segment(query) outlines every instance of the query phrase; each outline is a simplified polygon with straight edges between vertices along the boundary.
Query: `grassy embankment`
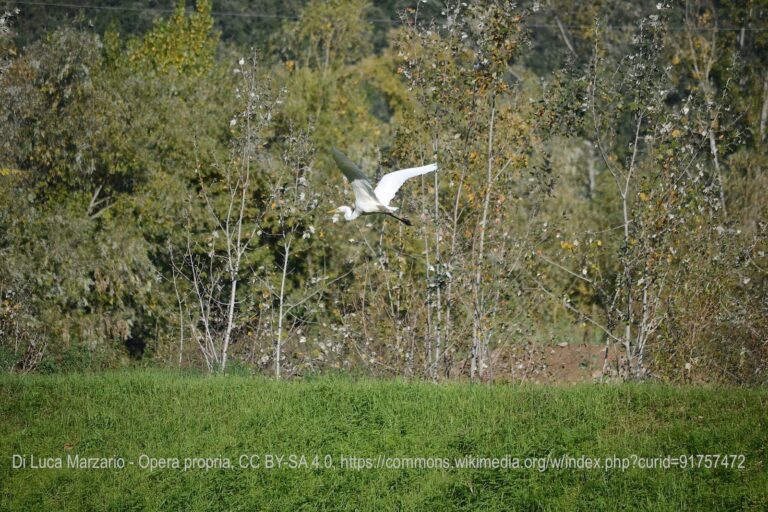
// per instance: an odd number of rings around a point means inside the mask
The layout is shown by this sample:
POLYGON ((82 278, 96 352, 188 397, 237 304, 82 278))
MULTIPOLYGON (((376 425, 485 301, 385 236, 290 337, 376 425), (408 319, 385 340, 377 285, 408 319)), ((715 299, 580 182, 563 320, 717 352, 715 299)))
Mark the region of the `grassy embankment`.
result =
POLYGON ((765 510, 768 505, 768 390, 681 388, 651 385, 548 387, 520 386, 500 387, 323 378, 309 381, 279 382, 241 377, 200 377, 158 372, 130 372, 92 375, 0 376, 0 510, 499 510, 765 510), (440 465, 468 455, 499 458, 504 465, 504 456, 558 459, 562 456, 600 458, 616 456, 634 464, 633 455, 645 458, 703 454, 744 454, 744 468, 570 469, 383 469, 376 464, 392 464, 440 465), (76 457, 123 457, 125 469, 79 469, 66 467, 76 457), (233 469, 183 469, 185 458, 201 457, 218 466, 228 457, 233 469), (182 469, 142 469, 148 458, 178 458, 182 469), (36 463, 62 461, 63 469, 32 469, 32 454, 36 463), (267 468, 269 454, 285 457, 283 469, 267 468), (12 469, 13 454, 26 456, 26 469, 12 469), (240 462, 258 464, 258 468, 240 468, 240 462), (356 464, 372 468, 352 469, 351 456, 356 464))

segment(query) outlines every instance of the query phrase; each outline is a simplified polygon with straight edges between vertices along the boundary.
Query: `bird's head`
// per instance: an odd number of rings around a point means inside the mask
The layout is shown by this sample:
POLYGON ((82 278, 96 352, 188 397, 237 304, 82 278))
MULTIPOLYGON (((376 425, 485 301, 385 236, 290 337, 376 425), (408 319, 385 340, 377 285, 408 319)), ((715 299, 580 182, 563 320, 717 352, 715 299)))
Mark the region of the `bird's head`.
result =
POLYGON ((353 219, 353 210, 348 206, 343 205, 328 211, 329 214, 334 214, 334 222, 336 222, 336 215, 341 214, 343 215, 345 219, 349 221, 353 219))

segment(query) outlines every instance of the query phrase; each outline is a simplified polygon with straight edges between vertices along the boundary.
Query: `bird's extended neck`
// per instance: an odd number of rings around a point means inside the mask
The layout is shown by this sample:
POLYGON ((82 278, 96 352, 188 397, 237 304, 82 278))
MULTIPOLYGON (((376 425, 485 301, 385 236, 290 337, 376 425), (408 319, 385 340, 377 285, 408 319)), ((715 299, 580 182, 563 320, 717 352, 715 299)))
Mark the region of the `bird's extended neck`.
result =
POLYGON ((347 206, 343 206, 339 208, 341 208, 344 213, 344 217, 346 221, 351 221, 357 219, 363 213, 357 209, 353 209, 347 206))

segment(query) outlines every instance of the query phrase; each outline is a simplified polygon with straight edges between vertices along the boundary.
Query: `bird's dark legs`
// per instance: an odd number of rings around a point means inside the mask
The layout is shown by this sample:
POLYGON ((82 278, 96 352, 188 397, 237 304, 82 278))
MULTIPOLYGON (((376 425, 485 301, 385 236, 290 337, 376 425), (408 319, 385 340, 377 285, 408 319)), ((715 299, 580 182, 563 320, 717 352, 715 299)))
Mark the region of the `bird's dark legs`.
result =
POLYGON ((404 224, 408 226, 412 226, 412 225, 411 221, 406 218, 402 217, 400 217, 390 212, 386 212, 385 214, 390 216, 396 219, 404 224))

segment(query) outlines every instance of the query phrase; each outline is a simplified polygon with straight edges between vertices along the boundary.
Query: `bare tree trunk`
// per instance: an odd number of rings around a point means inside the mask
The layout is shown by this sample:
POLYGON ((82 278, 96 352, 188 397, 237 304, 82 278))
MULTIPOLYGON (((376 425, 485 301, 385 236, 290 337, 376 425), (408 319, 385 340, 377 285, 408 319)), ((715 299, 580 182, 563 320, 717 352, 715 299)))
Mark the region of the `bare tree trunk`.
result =
POLYGON ((708 53, 705 45, 698 45, 694 42, 693 33, 697 31, 696 23, 689 18, 688 5, 686 5, 686 25, 688 42, 694 71, 699 77, 701 90, 704 92, 710 124, 707 128, 709 143, 719 187, 719 200, 724 216, 727 216, 723 176, 720 168, 716 138, 714 131, 717 118, 717 111, 713 110, 715 95, 710 78, 712 69, 716 61, 717 23, 713 29, 708 53), (702 48, 701 58, 699 61, 697 48, 702 48))
MULTIPOLYGON (((235 186, 232 190, 230 198, 230 204, 226 220, 227 265, 229 270, 230 280, 230 294, 227 307, 227 319, 221 353, 221 370, 225 372, 230 342, 235 320, 236 295, 241 258, 246 249, 247 243, 243 245, 242 236, 242 228, 246 204, 246 195, 249 183, 249 161, 246 154, 245 159, 245 172, 237 177, 235 186), (241 189, 238 213, 234 235, 230 231, 230 216, 238 189, 241 189)), ((250 121, 248 121, 248 129, 250 132, 250 121)))
MULTIPOLYGON (((188 257, 191 273, 191 277, 190 281, 197 300, 197 305, 199 309, 200 319, 204 328, 203 338, 205 343, 201 342, 199 334, 195 336, 205 360, 209 372, 213 370, 218 359, 213 341, 213 337, 210 324, 210 302, 213 297, 209 294, 206 296, 199 274, 191 245, 189 229, 188 227, 187 236, 187 259, 188 257)), ((212 285, 215 279, 212 272, 211 272, 212 285)))
POLYGON ((491 109, 489 126, 487 168, 487 179, 483 210, 480 222, 480 232, 478 246, 478 250, 475 261, 476 270, 474 284, 473 343, 471 357, 471 370, 470 375, 473 381, 477 375, 482 373, 482 359, 483 345, 487 343, 487 339, 483 336, 481 327, 484 308, 484 299, 482 291, 482 285, 485 237, 487 228, 488 213, 493 182, 493 144, 495 116, 495 95, 491 99, 491 109))
POLYGON ((745 44, 745 40, 747 25, 749 25, 749 21, 752 17, 753 7, 750 8, 747 19, 744 22, 740 30, 739 43, 740 49, 743 50, 745 44))
POLYGON ((724 182, 719 162, 717 143, 716 143, 714 130, 711 126, 708 133, 709 139, 710 149, 715 169, 719 184, 719 199, 723 212, 723 216, 727 218, 726 202, 724 192, 724 182))
POLYGON ((566 30, 558 14, 556 9, 551 0, 548 0, 548 4, 554 15, 556 23, 560 32, 561 36, 569 51, 576 57, 579 57, 574 47, 571 42, 566 30))
MULTIPOLYGON (((453 266, 456 260, 456 244, 458 227, 459 209, 459 205, 464 181, 465 171, 463 166, 458 184, 454 204, 451 231, 451 247, 449 260, 453 266)), ((449 279, 446 292, 446 314, 444 334, 447 346, 450 341, 452 333, 452 319, 451 308, 453 304, 453 279, 449 279)))
POLYGON ((221 368, 223 372, 226 368, 228 352, 232 331, 234 326, 234 313, 236 302, 236 292, 238 280, 235 276, 231 281, 231 288, 228 306, 227 323, 222 349, 221 368))
POLYGON ((594 199, 596 187, 596 171, 593 158, 591 153, 587 156, 588 180, 588 198, 591 203, 594 199))
MULTIPOLYGON (((438 281, 436 289, 436 309, 435 346, 434 361, 432 375, 433 380, 437 380, 440 373, 440 363, 442 356, 442 341, 441 337, 442 321, 442 292, 441 287, 442 283, 438 281)), ((440 242, 440 224, 439 222, 440 212, 439 213, 438 172, 433 173, 434 181, 434 208, 435 250, 435 260, 438 266, 439 277, 443 271, 441 259, 440 242)), ((434 149, 434 154, 438 154, 436 143, 434 149)))
MULTIPOLYGON (((629 207, 628 203, 629 193, 629 188, 632 182, 632 178, 635 168, 635 164, 640 138, 640 130, 642 125, 643 117, 642 113, 639 113, 637 121, 633 145, 633 151, 626 177, 624 187, 619 191, 622 199, 622 205, 624 225, 624 241, 625 251, 629 251, 630 237, 629 225, 631 221, 629 213, 629 207)), ((624 262, 623 262, 625 278, 626 296, 627 303, 626 306, 625 333, 624 340, 627 356, 627 361, 628 367, 630 370, 633 361, 632 332, 634 299, 632 293, 633 285, 631 264, 626 260, 627 256, 623 255, 624 262)))
MULTIPOLYGON (((622 255, 624 270, 624 283, 626 299, 626 308, 625 329, 624 342, 627 359, 627 364, 631 366, 632 358, 632 329, 633 316, 632 277, 630 265, 626 260, 628 255, 622 255)), ((622 204, 624 224, 624 243, 625 251, 629 251, 629 245, 630 241, 629 232, 628 200, 626 190, 621 193, 622 200, 622 204)), ((630 183, 628 179, 627 185, 630 183)))
POLYGON ((274 356, 275 362, 275 379, 281 379, 281 358, 283 333, 284 307, 285 300, 284 299, 286 278, 290 252, 290 248, 291 244, 290 240, 286 240, 285 245, 285 249, 279 297, 278 330, 274 356))
POLYGON ((760 140, 761 142, 765 141, 766 129, 766 125, 768 121, 768 76, 764 77, 763 98, 763 103, 761 112, 760 125, 760 140))
MULTIPOLYGON (((432 273, 430 259, 430 241, 426 226, 423 226, 422 229, 425 251, 426 297, 427 295, 426 314, 427 331, 424 338, 425 342, 424 352, 425 358, 424 365, 424 369, 427 375, 431 375, 433 366, 432 359, 432 335, 433 329, 431 295, 432 295, 431 280, 432 273)), ((422 192, 425 192, 425 180, 422 176, 422 192)), ((426 217, 427 207, 424 206, 422 210, 426 217)))
POLYGON ((178 288, 176 271, 177 272, 175 264, 173 260, 173 253, 171 244, 168 245, 171 258, 172 268, 172 274, 174 289, 177 300, 179 311, 179 321, 180 337, 179 344, 178 365, 180 368, 182 364, 184 341, 184 330, 183 307, 180 293, 178 288))

